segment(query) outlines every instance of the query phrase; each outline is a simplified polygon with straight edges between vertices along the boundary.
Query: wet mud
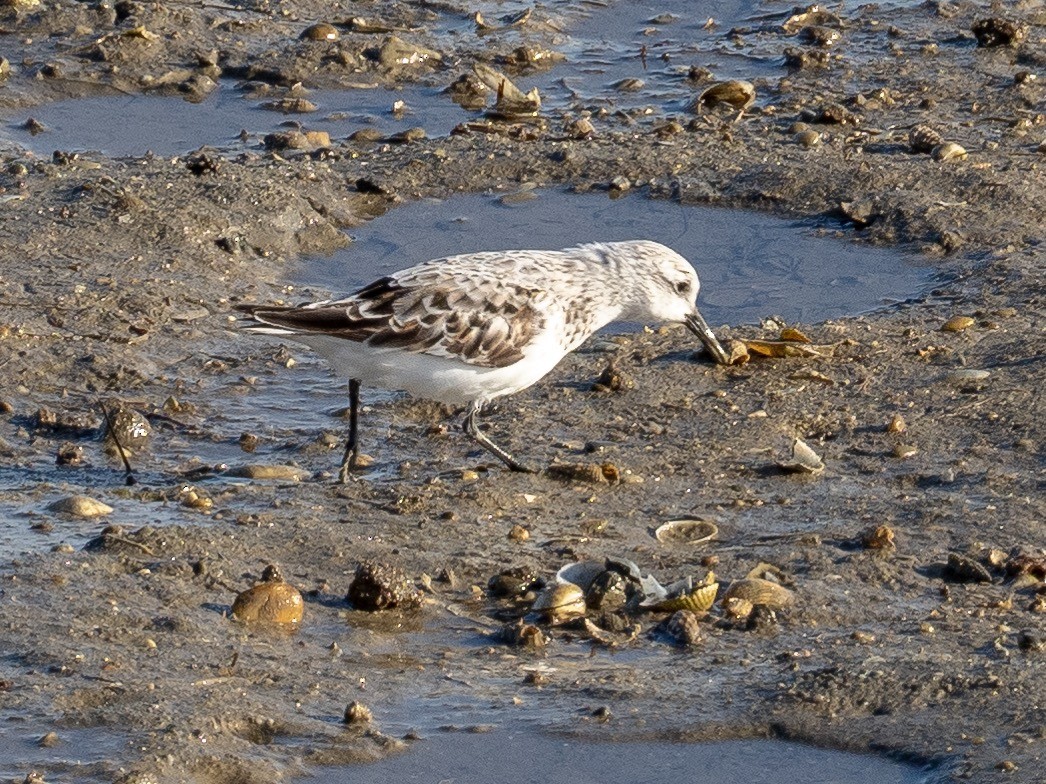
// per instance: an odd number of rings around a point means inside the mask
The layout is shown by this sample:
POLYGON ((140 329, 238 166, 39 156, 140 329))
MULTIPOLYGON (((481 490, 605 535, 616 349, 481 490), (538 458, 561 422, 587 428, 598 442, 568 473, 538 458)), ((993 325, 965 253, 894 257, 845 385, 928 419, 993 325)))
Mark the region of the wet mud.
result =
MULTIPOLYGON (((47 780, 269 782, 400 752, 410 736, 493 725, 628 738, 700 741, 774 736, 930 765, 930 781, 1039 782, 1046 734, 1043 451, 1043 256, 1046 21, 1040 3, 931 2, 857 7, 796 21, 790 3, 761 6, 730 26, 650 21, 645 50, 622 49, 645 84, 561 94, 534 117, 495 118, 466 108, 453 135, 311 137, 307 113, 282 136, 170 156, 125 158, 62 150, 46 156, 0 141, 0 502, 7 559, 0 572, 0 714, 20 745, 54 731, 55 756, 22 753, 11 777, 39 770, 47 780), (298 282, 303 257, 352 251, 350 229, 420 198, 529 191, 541 186, 816 218, 837 238, 921 252, 940 283, 908 301, 864 315, 799 324, 817 355, 757 358, 733 368, 710 365, 681 329, 659 328, 596 338, 535 387, 501 403, 484 418, 495 441, 532 462, 597 467, 519 476, 494 465, 457 432, 458 412, 406 398, 365 398, 362 450, 374 459, 356 482, 335 485, 346 397, 308 351, 237 334, 230 314, 235 303, 305 300, 326 292, 298 282), (665 583, 713 570, 725 588, 763 563, 795 593, 794 605, 736 620, 717 604, 684 646, 666 632, 667 612, 630 614, 621 628, 568 624, 513 638, 504 631, 528 606, 490 593, 489 578, 510 569, 548 581, 568 562, 624 557, 665 583), (231 620, 233 600, 275 562, 304 599, 304 617, 291 634, 231 620), (345 599, 362 562, 398 571, 415 602, 371 614, 345 599), (144 416, 150 435, 127 455, 139 482, 126 486, 119 451, 107 446, 102 405, 144 416), (744 109, 695 103, 716 79, 750 74, 756 100, 744 109), (682 516, 713 520, 719 535, 702 545, 658 541, 655 528, 682 516), (119 747, 76 768, 61 747, 101 731, 119 747), (781 469, 797 436, 823 458, 824 470, 802 475, 781 469)), ((525 90, 585 52, 565 32, 615 8, 539 6, 520 24, 516 5, 484 7, 480 35, 471 9, 443 3, 321 4, 13 3, 0 7, 0 105, 10 118, 50 101, 125 92, 201 98, 229 78, 260 100, 308 100, 308 90, 408 83, 443 89, 484 63, 507 73, 525 90), (300 38, 317 21, 334 24, 337 40, 300 38)), ((725 316, 721 339, 777 338, 780 327, 725 316)))

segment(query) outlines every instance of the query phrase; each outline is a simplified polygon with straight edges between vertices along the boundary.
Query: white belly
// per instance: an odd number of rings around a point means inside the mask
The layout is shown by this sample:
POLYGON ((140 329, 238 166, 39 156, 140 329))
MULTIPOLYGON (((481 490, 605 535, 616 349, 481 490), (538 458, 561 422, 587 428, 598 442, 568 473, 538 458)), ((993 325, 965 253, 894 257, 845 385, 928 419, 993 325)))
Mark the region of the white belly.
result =
POLYGON ((496 368, 479 367, 451 358, 393 350, 377 350, 359 343, 320 334, 295 334, 285 336, 310 346, 316 353, 325 358, 338 375, 347 379, 359 379, 363 385, 395 391, 405 391, 416 397, 449 404, 462 404, 474 401, 484 402, 525 389, 538 381, 554 368, 563 356, 561 347, 537 344, 528 351, 524 359, 508 367, 496 368))

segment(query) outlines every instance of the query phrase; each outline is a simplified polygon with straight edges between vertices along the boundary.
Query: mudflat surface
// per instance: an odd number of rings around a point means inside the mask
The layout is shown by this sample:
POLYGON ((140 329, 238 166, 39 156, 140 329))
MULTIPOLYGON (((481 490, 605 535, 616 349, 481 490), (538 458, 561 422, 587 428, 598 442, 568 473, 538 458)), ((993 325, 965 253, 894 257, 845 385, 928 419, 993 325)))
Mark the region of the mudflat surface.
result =
MULTIPOLYGON (((1046 18, 1040 2, 866 5, 807 22, 839 33, 802 32, 790 4, 769 3, 732 28, 667 19, 650 22, 644 72, 630 43, 621 50, 646 84, 613 88, 622 97, 562 95, 535 119, 496 121, 466 110, 453 136, 338 139, 297 150, 287 137, 181 155, 117 159, 89 153, 40 156, 7 142, 0 153, 0 400, 1 509, 13 556, 2 568, 0 681, 4 727, 23 741, 56 732, 55 755, 27 753, 10 776, 40 770, 47 780, 266 782, 389 754, 406 732, 504 724, 625 738, 723 739, 773 735, 933 764, 935 780, 1039 782, 1046 736, 1042 347, 1046 18), (736 368, 709 365, 678 328, 594 340, 534 388, 503 402, 485 419, 498 442, 538 463, 612 464, 616 485, 507 473, 460 438, 452 413, 419 400, 379 400, 364 412, 364 448, 376 460, 357 482, 333 485, 344 422, 330 416, 338 387, 306 351, 235 334, 228 316, 233 304, 321 295, 292 285, 301 254, 329 254, 349 244, 344 230, 417 198, 559 186, 825 219, 833 234, 924 253, 941 284, 920 299, 869 315, 801 325, 822 356, 756 360, 736 368), (509 568, 549 581, 566 562, 625 557, 666 583, 713 569, 725 587, 764 563, 796 593, 793 607, 732 622, 716 605, 687 649, 656 632, 666 612, 553 628, 542 651, 506 642, 501 629, 528 605, 489 595, 488 579, 509 568), (243 626, 227 618, 233 599, 275 561, 305 596, 305 619, 294 635, 243 626), (423 592, 419 609, 365 613, 344 601, 359 562, 395 565, 423 592), (151 442, 133 456, 140 484, 124 488, 120 463, 103 451, 99 400, 139 411, 152 423, 151 442), (744 111, 690 106, 714 80, 718 62, 727 76, 751 66, 757 99, 744 111), (713 519, 720 535, 702 546, 659 543, 651 531, 669 518, 713 519), (945 161, 910 149, 909 131, 918 124, 963 147, 968 156, 945 161), (53 500, 84 493, 114 508, 100 523, 47 511, 53 500), (823 473, 800 477, 777 468, 799 436, 825 459, 823 473), (213 463, 297 465, 302 480, 247 480, 213 463), (103 759, 66 753, 97 730, 128 740, 103 759), (629 381, 613 392, 592 389, 610 361, 629 381), (371 724, 341 722, 354 699, 374 712, 371 724), (864 532, 885 524, 896 546, 870 548, 864 532), (677 23, 690 44, 655 45, 677 23), (265 390, 301 388, 294 404, 265 390), (970 318, 961 331, 941 330, 956 315, 970 318), (80 465, 54 466, 81 447, 80 465)), ((0 106, 13 117, 48 101, 130 92, 205 98, 225 78, 264 100, 307 98, 309 90, 409 83, 442 90, 481 62, 506 72, 523 87, 590 53, 562 32, 616 11, 594 5, 585 21, 553 4, 513 26, 514 6, 483 8, 495 31, 477 35, 470 8, 447 4, 214 4, 18 2, 0 8, 0 106), (299 34, 322 15, 338 29, 338 41, 300 41, 299 34)), ((757 326, 736 324, 720 337, 773 336, 757 326)))

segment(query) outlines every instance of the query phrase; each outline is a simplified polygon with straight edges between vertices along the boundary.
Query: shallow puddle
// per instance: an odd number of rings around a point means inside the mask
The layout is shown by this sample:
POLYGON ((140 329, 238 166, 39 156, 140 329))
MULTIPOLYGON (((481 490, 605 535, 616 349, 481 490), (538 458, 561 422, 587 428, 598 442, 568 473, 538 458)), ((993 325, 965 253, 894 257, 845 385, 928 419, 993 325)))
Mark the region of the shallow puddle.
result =
POLYGON ((487 733, 445 733, 414 743, 406 753, 382 761, 350 768, 328 769, 306 780, 310 784, 409 782, 472 784, 503 781, 515 784, 543 784, 550 781, 676 784, 684 781, 713 784, 793 784, 917 784, 928 780, 923 770, 875 756, 826 750, 794 743, 769 740, 749 740, 697 744, 650 741, 601 742, 498 730, 487 733))
POLYGON ((815 322, 863 313, 919 294, 929 283, 932 272, 911 255, 819 237, 816 225, 759 214, 689 206, 632 196, 612 200, 604 194, 572 194, 561 191, 539 190, 508 196, 473 195, 408 204, 353 230, 354 244, 330 257, 312 258, 294 276, 298 282, 345 293, 379 276, 424 260, 457 253, 522 248, 557 249, 585 242, 650 238, 676 249, 697 267, 702 286, 698 304, 709 323, 751 324, 773 314, 791 321, 815 322))

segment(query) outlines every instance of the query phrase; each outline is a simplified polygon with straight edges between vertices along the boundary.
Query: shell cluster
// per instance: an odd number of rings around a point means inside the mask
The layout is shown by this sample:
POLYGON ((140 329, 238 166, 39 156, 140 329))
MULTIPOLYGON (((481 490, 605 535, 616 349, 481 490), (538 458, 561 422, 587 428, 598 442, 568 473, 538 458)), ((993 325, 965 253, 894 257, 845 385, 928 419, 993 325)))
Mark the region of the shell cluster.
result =
MULTIPOLYGON (((498 612, 521 613, 496 632, 500 640, 515 647, 542 650, 550 639, 543 629, 565 626, 573 633, 579 632, 599 644, 613 647, 633 639, 640 631, 638 619, 649 614, 662 615, 653 633, 683 646, 696 646, 704 637, 700 623, 713 612, 720 587, 717 576, 711 569, 700 579, 687 577, 663 587, 653 575, 643 573, 635 563, 623 558, 610 557, 603 561, 591 560, 569 563, 546 585, 525 569, 509 570, 491 578, 488 587, 494 596, 509 602, 517 609, 498 612)), ((796 594, 780 582, 784 577, 776 567, 762 563, 743 578, 732 582, 720 603, 722 622, 745 621, 751 626, 753 618, 773 622, 776 612, 795 606, 796 594)), ((666 546, 681 547, 706 542, 716 530, 713 524, 695 519, 678 519, 658 528, 653 535, 666 546)))

